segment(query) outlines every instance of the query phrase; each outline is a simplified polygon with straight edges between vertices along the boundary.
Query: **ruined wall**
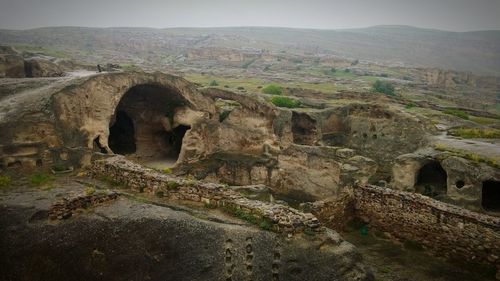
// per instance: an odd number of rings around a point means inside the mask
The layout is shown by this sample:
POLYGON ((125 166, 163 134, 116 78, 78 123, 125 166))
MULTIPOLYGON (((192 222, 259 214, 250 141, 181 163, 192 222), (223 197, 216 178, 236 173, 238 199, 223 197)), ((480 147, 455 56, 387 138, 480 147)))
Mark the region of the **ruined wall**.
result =
POLYGON ((355 211, 357 216, 366 220, 371 227, 390 234, 399 239, 416 241, 432 252, 450 258, 460 258, 470 261, 496 265, 500 271, 500 218, 490 216, 469 211, 449 204, 443 203, 421 195, 373 186, 360 186, 355 189, 355 211))
POLYGON ((285 232, 297 232, 308 228, 312 230, 320 231, 320 223, 311 213, 303 213, 287 206, 269 203, 247 199, 238 193, 219 184, 207 183, 177 178, 170 175, 160 173, 127 160, 122 156, 116 156, 104 160, 94 161, 92 168, 92 174, 94 177, 110 179, 116 183, 139 191, 152 193, 169 199, 182 200, 201 202, 225 209, 233 210, 236 209, 249 214, 269 219, 276 231, 285 232))

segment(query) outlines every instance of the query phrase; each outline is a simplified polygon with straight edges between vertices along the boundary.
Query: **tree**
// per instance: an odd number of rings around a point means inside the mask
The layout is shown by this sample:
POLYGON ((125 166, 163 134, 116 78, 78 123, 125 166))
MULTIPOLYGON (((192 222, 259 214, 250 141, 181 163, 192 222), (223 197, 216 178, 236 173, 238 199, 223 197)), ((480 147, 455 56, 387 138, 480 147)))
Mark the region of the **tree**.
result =
POLYGON ((219 85, 217 81, 216 80, 212 80, 209 85, 212 86, 218 86, 219 85))
POLYGON ((395 94, 395 89, 393 85, 390 82, 386 81, 377 80, 373 83, 372 88, 372 90, 375 92, 382 93, 389 96, 394 96, 395 94))

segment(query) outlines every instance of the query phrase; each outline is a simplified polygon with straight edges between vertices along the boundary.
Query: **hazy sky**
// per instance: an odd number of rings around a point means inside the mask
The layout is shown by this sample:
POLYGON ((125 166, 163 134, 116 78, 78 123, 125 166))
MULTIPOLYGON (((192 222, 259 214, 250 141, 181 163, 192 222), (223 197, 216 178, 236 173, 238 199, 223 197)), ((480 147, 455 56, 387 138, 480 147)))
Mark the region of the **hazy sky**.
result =
POLYGON ((227 26, 275 26, 330 29, 364 27, 383 24, 395 24, 458 31, 493 29, 500 29, 500 0, 177 0, 6 0, 0 0, 0 29, 22 29, 49 26, 80 26, 103 27, 131 26, 150 27, 204 27, 227 26))

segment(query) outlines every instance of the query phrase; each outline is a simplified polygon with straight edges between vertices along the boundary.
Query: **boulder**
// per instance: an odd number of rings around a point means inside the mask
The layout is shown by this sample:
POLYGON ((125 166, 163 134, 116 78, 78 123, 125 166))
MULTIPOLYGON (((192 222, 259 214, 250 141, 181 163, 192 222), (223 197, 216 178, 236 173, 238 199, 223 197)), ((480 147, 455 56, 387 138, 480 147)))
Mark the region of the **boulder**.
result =
POLYGON ((31 59, 25 61, 25 65, 26 77, 59 77, 64 75, 64 73, 60 67, 55 63, 48 60, 35 58, 31 59))

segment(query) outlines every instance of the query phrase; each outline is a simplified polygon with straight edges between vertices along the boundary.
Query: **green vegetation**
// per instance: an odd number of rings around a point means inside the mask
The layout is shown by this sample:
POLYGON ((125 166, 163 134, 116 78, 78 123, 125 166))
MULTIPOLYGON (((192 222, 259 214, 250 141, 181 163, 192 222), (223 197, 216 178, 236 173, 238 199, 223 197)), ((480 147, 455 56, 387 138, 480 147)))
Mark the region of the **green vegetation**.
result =
POLYGON ((17 50, 23 52, 39 53, 58 58, 69 58, 69 54, 65 52, 60 50, 55 49, 51 49, 43 47, 21 44, 14 44, 13 47, 17 50))
POLYGON ((171 191, 175 191, 179 189, 179 184, 175 181, 168 181, 166 185, 167 190, 171 191))
POLYGON ((161 171, 166 174, 171 174, 173 172, 171 168, 167 167, 168 168, 165 168, 161 171))
POLYGON ((42 186, 47 184, 54 180, 54 177, 50 175, 43 173, 37 173, 32 175, 28 178, 31 185, 34 186, 42 186))
POLYGON ((225 207, 221 208, 226 212, 234 216, 235 217, 240 219, 257 226, 264 230, 272 230, 273 223, 270 220, 251 213, 248 213, 238 208, 225 206, 225 207))
POLYGON ((264 219, 260 222, 259 226, 261 229, 266 230, 270 230, 272 229, 272 225, 274 225, 269 221, 270 220, 264 219))
POLYGON ((231 111, 227 110, 225 111, 220 112, 219 117, 219 122, 222 122, 230 115, 231 111))
POLYGON ((271 101, 275 106, 281 107, 292 108, 296 108, 300 106, 300 101, 286 97, 280 96, 276 96, 272 98, 271 101))
POLYGON ((451 148, 439 143, 434 146, 436 150, 444 151, 448 152, 453 155, 467 159, 472 161, 473 162, 478 163, 482 162, 486 164, 496 168, 500 168, 500 160, 499 158, 495 158, 483 156, 473 152, 457 149, 451 148))
POLYGON ((316 234, 316 232, 312 229, 308 227, 309 228, 305 228, 304 230, 304 234, 311 236, 317 235, 316 234))
POLYGON ((217 205, 211 203, 205 202, 204 205, 205 208, 209 209, 213 209, 217 208, 217 205))
POLYGON ((382 93, 389 96, 394 96, 395 94, 395 89, 393 85, 390 82, 386 81, 377 80, 373 83, 372 88, 372 90, 375 92, 382 93))
POLYGON ((96 188, 94 186, 88 185, 90 186, 86 186, 85 190, 85 194, 89 196, 94 194, 96 192, 96 188))
POLYGON ((446 109, 442 112, 445 114, 451 115, 467 120, 469 119, 469 115, 465 112, 457 109, 446 109))
POLYGON ((465 138, 483 138, 496 139, 500 138, 500 130, 492 128, 455 128, 457 129, 452 129, 449 131, 451 135, 460 137, 465 138))
POLYGON ((275 95, 282 95, 283 91, 283 89, 281 86, 273 84, 270 84, 261 89, 264 94, 275 95))
POLYGON ((411 109, 416 107, 417 105, 415 103, 411 102, 405 105, 406 110, 407 109, 411 109))
POLYGON ((209 85, 213 87, 220 85, 219 84, 216 80, 212 80, 209 85))
POLYGON ((483 125, 485 125, 500 124, 500 119, 491 118, 475 116, 469 116, 469 120, 473 121, 473 122, 483 125))
POLYGON ((7 175, 0 175, 0 188, 7 187, 11 185, 12 181, 11 177, 7 175))

